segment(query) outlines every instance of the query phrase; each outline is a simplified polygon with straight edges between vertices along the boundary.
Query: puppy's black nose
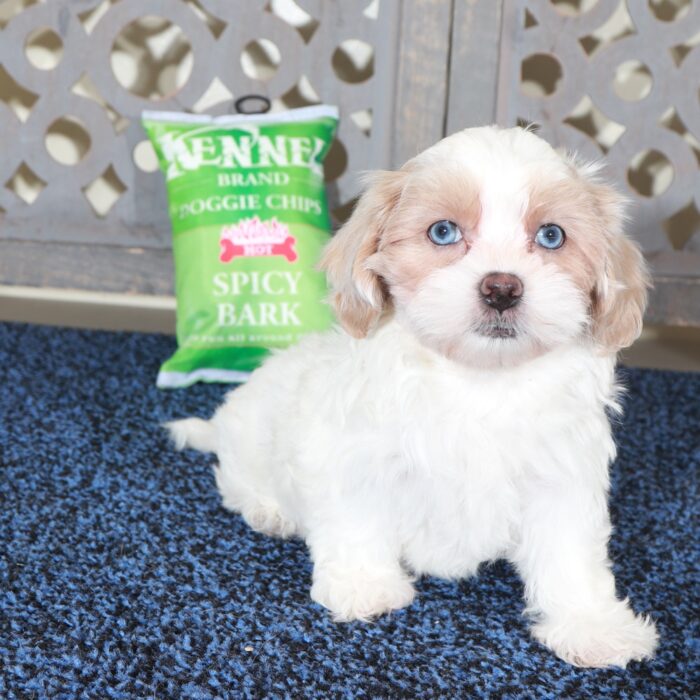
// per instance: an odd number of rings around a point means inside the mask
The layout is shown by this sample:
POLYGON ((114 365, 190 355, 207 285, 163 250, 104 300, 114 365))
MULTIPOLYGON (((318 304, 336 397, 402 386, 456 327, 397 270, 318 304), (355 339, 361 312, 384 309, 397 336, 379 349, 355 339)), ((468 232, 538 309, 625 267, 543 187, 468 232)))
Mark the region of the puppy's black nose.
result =
POLYGON ((523 285, 521 280, 516 276, 511 274, 496 272, 485 276, 481 282, 479 288, 484 303, 500 312, 517 305, 521 298, 523 293, 523 285))

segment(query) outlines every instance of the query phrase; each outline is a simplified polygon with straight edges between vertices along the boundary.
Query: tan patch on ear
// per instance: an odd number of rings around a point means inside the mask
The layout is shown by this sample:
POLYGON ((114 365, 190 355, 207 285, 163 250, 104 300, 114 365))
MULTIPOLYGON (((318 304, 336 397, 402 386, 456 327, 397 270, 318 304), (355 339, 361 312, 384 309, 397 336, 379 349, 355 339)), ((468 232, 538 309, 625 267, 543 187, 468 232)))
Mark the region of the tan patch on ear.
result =
POLYGON ((615 352, 631 344, 640 335, 649 285, 649 277, 644 259, 637 245, 626 237, 623 230, 625 200, 615 189, 599 181, 596 176, 597 168, 572 164, 572 177, 558 182, 533 187, 530 205, 526 218, 528 230, 533 238, 538 226, 548 223, 556 223, 566 231, 567 239, 566 244, 556 251, 539 250, 540 254, 563 270, 591 300, 592 334, 603 352, 615 352))
POLYGON ((548 262, 555 264, 572 279, 585 296, 589 295, 598 277, 603 251, 605 247, 605 235, 600 216, 587 183, 573 177, 547 184, 539 182, 531 190, 527 212, 525 218, 525 227, 530 237, 528 245, 530 250, 540 255, 548 262), (565 231, 566 243, 559 249, 550 251, 537 246, 534 240, 537 230, 544 224, 557 224, 565 231))
POLYGON ((625 200, 615 189, 589 176, 588 181, 594 198, 595 208, 604 224, 605 246, 602 252, 603 262, 595 286, 591 292, 592 306, 592 334, 603 353, 615 353, 633 343, 641 333, 647 300, 647 291, 651 286, 651 280, 644 257, 638 245, 627 237, 623 230, 625 200))
POLYGON ((412 172, 402 193, 400 203, 391 213, 377 253, 370 258, 368 263, 386 282, 394 298, 404 301, 417 291, 425 278, 438 269, 450 265, 463 257, 468 250, 476 233, 481 213, 481 207, 478 189, 472 178, 463 169, 441 163, 434 167, 412 172), (428 229, 434 222, 448 220, 454 222, 461 231, 463 239, 457 243, 438 247, 428 239, 428 229))
POLYGON ((641 333, 650 279, 644 259, 637 245, 620 234, 609 241, 607 250, 605 271, 593 295, 593 334, 604 352, 616 352, 632 344, 641 333))
POLYGON ((406 175, 405 171, 392 172, 378 171, 367 176, 368 187, 357 204, 349 220, 335 235, 324 250, 319 268, 326 272, 331 289, 331 301, 339 321, 348 333, 356 337, 365 337, 383 313, 387 300, 386 290, 377 273, 369 268, 367 261, 376 252, 388 217, 400 196, 406 175))

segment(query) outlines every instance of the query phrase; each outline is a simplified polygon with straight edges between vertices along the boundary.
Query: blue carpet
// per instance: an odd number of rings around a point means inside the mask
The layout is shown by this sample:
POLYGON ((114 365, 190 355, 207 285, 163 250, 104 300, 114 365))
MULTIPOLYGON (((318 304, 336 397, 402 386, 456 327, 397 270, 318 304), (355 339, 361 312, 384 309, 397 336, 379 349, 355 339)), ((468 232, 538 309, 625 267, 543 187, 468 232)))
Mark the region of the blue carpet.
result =
POLYGON ((612 511, 616 527, 612 548, 618 583, 637 609, 653 614, 662 638, 658 656, 652 663, 631 663, 627 670, 579 670, 566 665, 530 639, 522 613, 521 583, 504 562, 483 569, 478 578, 459 582, 422 579, 415 604, 373 624, 333 624, 325 611, 309 600, 311 565, 302 542, 272 540, 249 530, 238 517, 221 509, 208 456, 173 452, 158 424, 186 414, 209 415, 223 397, 224 386, 202 385, 171 393, 153 388, 159 362, 173 351, 173 340, 166 336, 93 332, 0 323, 0 698, 418 698, 692 698, 699 694, 698 495, 700 374, 624 370, 628 391, 625 422, 616 429, 621 453, 613 471, 612 511))

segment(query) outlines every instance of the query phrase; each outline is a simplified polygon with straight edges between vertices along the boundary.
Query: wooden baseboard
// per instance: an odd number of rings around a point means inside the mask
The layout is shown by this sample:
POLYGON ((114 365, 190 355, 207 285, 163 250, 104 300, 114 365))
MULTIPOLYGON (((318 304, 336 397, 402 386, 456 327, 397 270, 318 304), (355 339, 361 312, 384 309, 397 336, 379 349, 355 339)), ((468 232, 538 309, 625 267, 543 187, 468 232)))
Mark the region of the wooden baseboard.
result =
POLYGON ((175 299, 170 296, 132 295, 53 288, 40 288, 21 286, 0 286, 0 321, 10 321, 109 330, 126 330, 175 334, 175 299))

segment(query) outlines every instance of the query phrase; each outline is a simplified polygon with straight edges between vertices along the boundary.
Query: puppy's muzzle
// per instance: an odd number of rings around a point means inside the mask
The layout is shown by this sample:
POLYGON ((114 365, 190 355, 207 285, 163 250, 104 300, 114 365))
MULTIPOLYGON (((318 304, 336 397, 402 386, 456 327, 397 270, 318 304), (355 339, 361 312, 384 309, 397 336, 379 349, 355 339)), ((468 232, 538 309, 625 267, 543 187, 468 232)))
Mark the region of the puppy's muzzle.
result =
POLYGON ((502 312, 517 305, 521 300, 523 292, 523 283, 517 276, 510 274, 498 272, 494 272, 489 274, 483 278, 479 286, 479 290, 481 294, 483 302, 488 306, 500 312, 502 312))

